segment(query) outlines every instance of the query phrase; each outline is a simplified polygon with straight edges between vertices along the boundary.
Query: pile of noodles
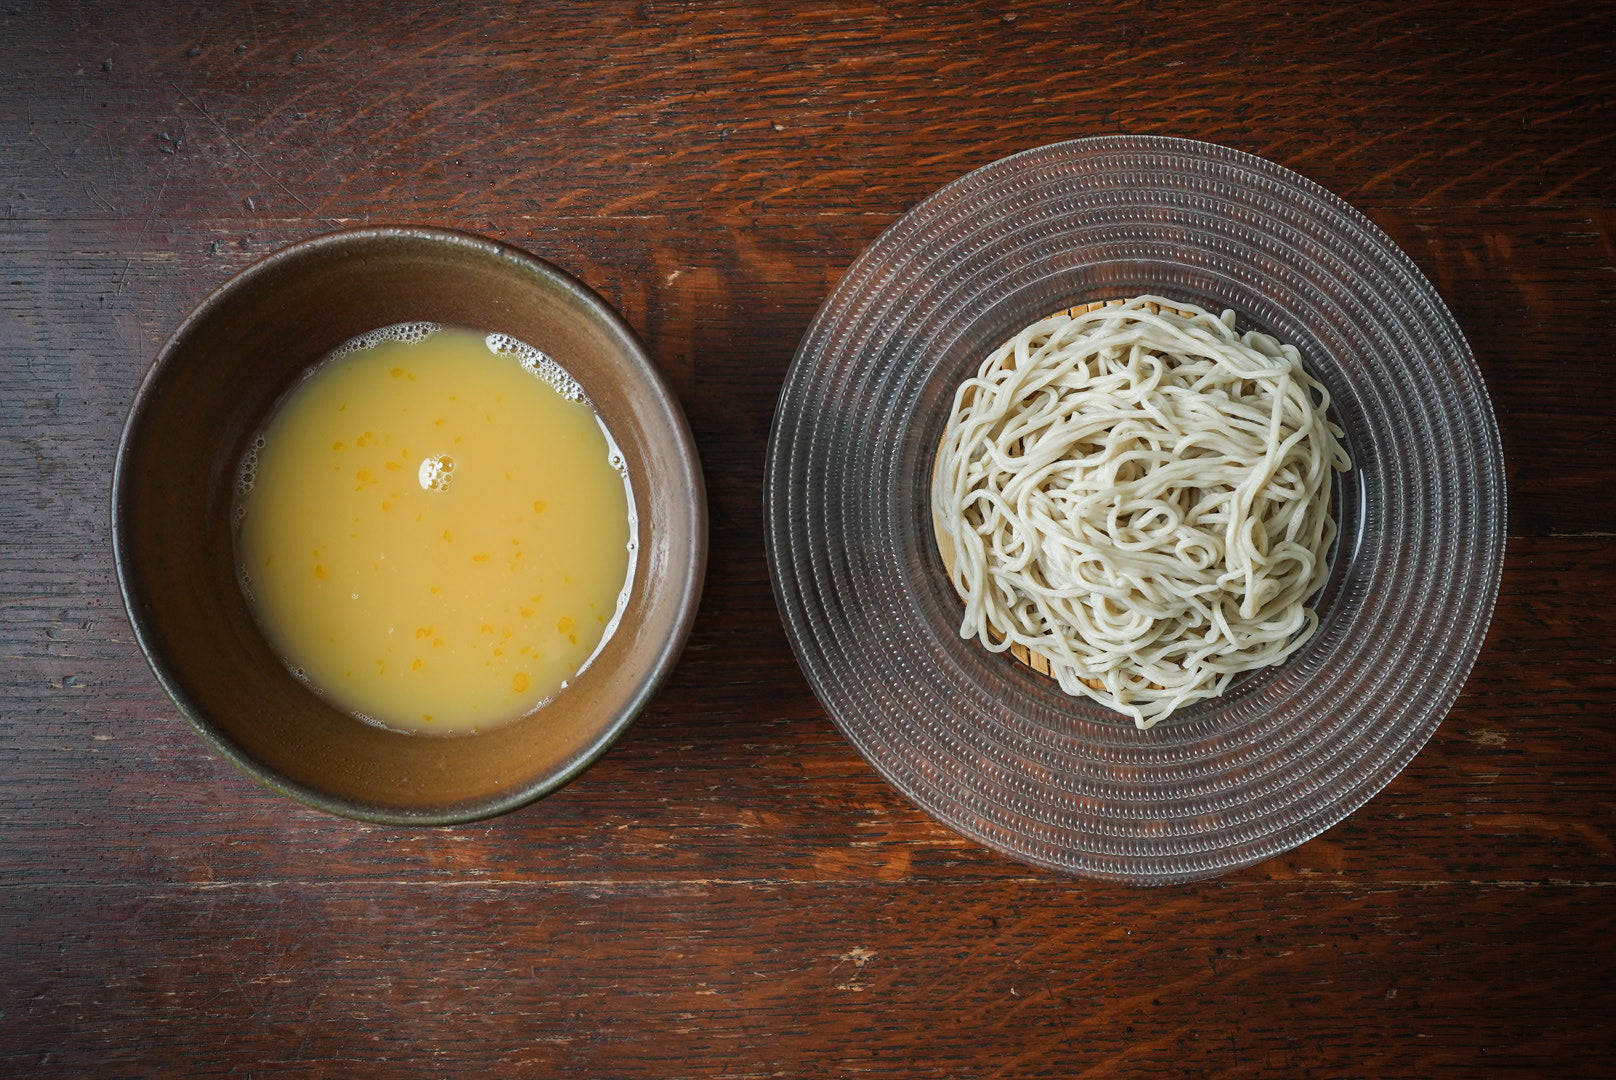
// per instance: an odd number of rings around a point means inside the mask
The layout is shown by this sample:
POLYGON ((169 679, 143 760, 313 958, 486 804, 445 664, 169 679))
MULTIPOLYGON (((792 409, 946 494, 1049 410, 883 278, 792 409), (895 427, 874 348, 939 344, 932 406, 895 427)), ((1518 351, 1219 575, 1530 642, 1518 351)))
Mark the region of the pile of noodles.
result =
POLYGON ((998 652, 1019 644, 1047 659, 1064 692, 1089 696, 1147 729, 1183 705, 1221 693, 1236 675, 1283 660, 1318 626, 1308 601, 1324 582, 1335 524, 1330 512, 1332 474, 1350 467, 1338 430, 1326 418, 1329 394, 1303 370, 1297 349, 1256 332, 1236 335, 1233 312, 1216 315, 1147 295, 1073 316, 1060 314, 1033 324, 993 353, 958 390, 934 474, 931 508, 945 549, 952 545, 951 580, 966 604, 960 634, 998 652))

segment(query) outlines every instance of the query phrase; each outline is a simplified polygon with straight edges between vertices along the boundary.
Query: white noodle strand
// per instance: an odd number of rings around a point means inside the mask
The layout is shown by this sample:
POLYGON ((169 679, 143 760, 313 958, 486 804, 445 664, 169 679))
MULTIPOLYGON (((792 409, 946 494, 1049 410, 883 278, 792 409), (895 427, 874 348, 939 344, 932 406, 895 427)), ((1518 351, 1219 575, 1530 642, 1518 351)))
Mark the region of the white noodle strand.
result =
POLYGON ((1300 647, 1318 623, 1307 603, 1326 578, 1325 556, 1337 528, 1330 512, 1332 474, 1350 467, 1338 429, 1325 419, 1330 396, 1303 368, 1298 350, 1260 333, 1235 334, 1233 311, 1222 315, 1145 295, 1074 316, 1059 314, 1032 325, 994 352, 958 390, 932 482, 933 519, 952 554, 951 578, 966 605, 960 633, 997 653, 1018 644, 1045 658, 1064 692, 1089 697, 1149 728, 1184 704, 1220 694, 1237 674, 1279 662, 1300 647))

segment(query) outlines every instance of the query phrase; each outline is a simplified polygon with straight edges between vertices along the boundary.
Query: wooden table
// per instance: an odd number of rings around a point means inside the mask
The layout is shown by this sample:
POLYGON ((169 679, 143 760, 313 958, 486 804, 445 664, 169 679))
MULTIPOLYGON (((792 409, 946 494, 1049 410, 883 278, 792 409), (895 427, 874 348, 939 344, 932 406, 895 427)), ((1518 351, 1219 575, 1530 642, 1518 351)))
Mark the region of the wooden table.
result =
POLYGON ((24 1077, 945 1077, 1610 1075, 1616 827, 1616 498, 1616 22, 1587 3, 1138 4, 744 3, 37 3, 21 0, 0 11, 0 820, 0 1075, 24 1077), (1293 168, 1354 203, 1404 247, 1435 284, 1468 336, 1495 401, 1510 469, 1509 551, 1497 613, 1475 673, 1432 740, 1396 781, 1344 823, 1282 857, 1204 884, 1147 890, 1069 880, 1008 861, 941 828, 890 789, 840 736, 804 682, 776 616, 763 556, 762 463, 775 398, 800 335, 848 263, 904 210, 949 179, 1021 148, 1114 131, 1222 142, 1293 168), (280 244, 343 225, 395 221, 472 228, 547 257, 602 291, 641 334, 688 413, 706 469, 712 518, 710 576, 691 644, 666 688, 617 747, 567 789, 526 809, 478 825, 409 831, 327 817, 260 788, 208 751, 157 687, 131 638, 110 558, 111 462, 134 389, 170 330, 205 293, 280 244))

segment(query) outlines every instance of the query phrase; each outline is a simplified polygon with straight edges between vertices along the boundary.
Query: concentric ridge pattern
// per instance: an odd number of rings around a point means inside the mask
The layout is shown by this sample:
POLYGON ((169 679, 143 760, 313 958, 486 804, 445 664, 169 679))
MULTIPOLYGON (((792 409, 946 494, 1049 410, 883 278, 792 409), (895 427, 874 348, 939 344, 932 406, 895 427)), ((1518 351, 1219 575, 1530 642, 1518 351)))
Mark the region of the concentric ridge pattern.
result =
POLYGON ((911 209, 869 247, 826 301, 800 345, 779 400, 767 463, 768 552, 779 608, 803 671, 836 725, 893 786, 951 829, 1022 861, 1082 876, 1150 884, 1205 878, 1286 851, 1339 821, 1384 787, 1424 745, 1455 699, 1478 654, 1495 599, 1504 549, 1504 465, 1490 402, 1464 337, 1430 283, 1385 234, 1347 204, 1290 170, 1227 148, 1176 139, 1122 136, 1080 140, 1023 152, 961 177, 911 209), (1334 570, 1319 601, 1320 631, 1282 666, 1264 671, 1144 732, 1093 703, 1066 697, 1048 680, 957 636, 960 608, 932 543, 927 482, 954 388, 994 346, 1031 321, 1070 304, 1147 293, 1239 313, 1242 322, 1293 343, 1329 390, 1355 469, 1341 481, 1334 570))

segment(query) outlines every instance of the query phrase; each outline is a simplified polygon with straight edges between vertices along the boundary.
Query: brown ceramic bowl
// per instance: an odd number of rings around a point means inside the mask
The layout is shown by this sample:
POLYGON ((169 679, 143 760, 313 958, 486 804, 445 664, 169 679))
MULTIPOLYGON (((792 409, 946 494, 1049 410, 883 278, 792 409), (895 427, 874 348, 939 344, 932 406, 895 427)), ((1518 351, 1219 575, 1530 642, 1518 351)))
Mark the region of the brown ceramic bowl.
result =
POLYGON ((593 291, 539 258, 485 238, 435 228, 391 227, 341 231, 297 243, 252 266, 205 300, 172 335, 139 390, 120 446, 114 483, 113 532, 120 583, 137 638, 160 683, 206 740, 255 779, 311 805, 354 818, 400 824, 446 824, 499 814, 545 795, 581 772, 626 729, 677 661, 697 608, 706 556, 706 504, 698 461, 683 415, 630 328, 593 291), (237 581, 231 517, 238 463, 276 405, 309 369, 339 345, 371 329, 417 320, 505 333, 554 356, 581 383, 627 459, 639 524, 637 564, 629 604, 603 652, 554 700, 520 720, 476 735, 430 736, 396 733, 357 720, 329 705, 289 672, 262 635, 237 581))

